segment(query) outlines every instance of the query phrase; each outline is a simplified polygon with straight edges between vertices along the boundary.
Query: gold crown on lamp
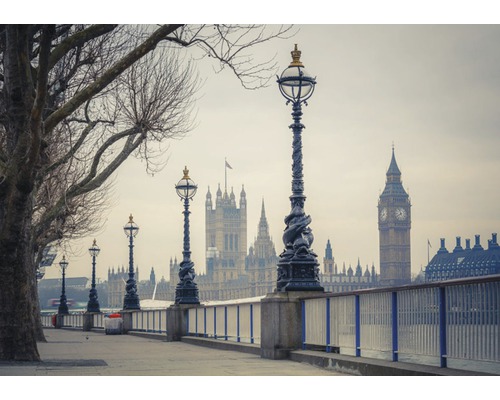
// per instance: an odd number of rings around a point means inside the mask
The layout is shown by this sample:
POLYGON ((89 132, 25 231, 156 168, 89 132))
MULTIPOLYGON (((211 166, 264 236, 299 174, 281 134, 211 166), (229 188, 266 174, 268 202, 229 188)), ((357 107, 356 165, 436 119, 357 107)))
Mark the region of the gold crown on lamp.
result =
POLYGON ((187 166, 185 166, 185 169, 183 171, 184 175, 182 179, 190 179, 189 176, 189 169, 188 171, 187 166))
POLYGON ((298 46, 296 43, 293 51, 291 51, 292 59, 292 61, 289 66, 290 67, 304 67, 304 66, 300 60, 301 52, 302 51, 298 50, 298 46))

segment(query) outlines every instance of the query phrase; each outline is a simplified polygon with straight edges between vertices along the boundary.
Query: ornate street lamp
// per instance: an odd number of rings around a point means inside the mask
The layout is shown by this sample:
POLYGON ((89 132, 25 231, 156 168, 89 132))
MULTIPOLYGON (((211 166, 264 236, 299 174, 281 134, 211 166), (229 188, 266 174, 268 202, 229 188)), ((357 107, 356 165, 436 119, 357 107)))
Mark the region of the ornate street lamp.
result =
POLYGON ((87 306, 87 312, 92 313, 100 313, 100 309, 96 287, 95 278, 95 274, 96 258, 100 252, 100 248, 97 246, 95 238, 93 244, 91 248, 89 248, 89 252, 92 258, 92 282, 90 291, 89 296, 89 300, 87 306))
POLYGON ((60 303, 58 309, 58 314, 65 314, 65 315, 69 314, 69 313, 65 291, 65 271, 67 268, 69 263, 66 260, 64 255, 63 257, 59 264, 62 271, 62 289, 60 299, 60 303))
POLYGON ((307 101, 313 94, 316 82, 314 78, 306 72, 300 58, 301 53, 295 44, 295 49, 291 52, 292 62, 283 72, 277 81, 282 95, 287 99, 287 104, 292 102, 292 110, 293 124, 289 126, 293 130, 292 179, 291 212, 285 219, 286 227, 283 236, 285 250, 280 254, 277 271, 277 292, 296 291, 325 291, 320 284, 317 256, 310 247, 313 242, 313 235, 309 225, 312 218, 304 213, 304 202, 305 204, 302 156, 302 141, 301 136, 304 126, 301 122, 302 110, 302 103, 307 105, 307 101))
POLYGON ((124 302, 123 309, 125 310, 136 309, 140 309, 140 304, 138 295, 137 290, 136 281, 134 277, 133 254, 133 241, 134 237, 138 234, 139 227, 134 223, 132 213, 129 218, 129 222, 123 228, 126 235, 129 239, 129 278, 126 283, 126 293, 124 298, 124 302))
POLYGON ((197 186, 189 177, 189 170, 185 167, 183 177, 175 187, 177 193, 182 200, 184 200, 184 232, 183 255, 183 261, 180 263, 179 276, 180 281, 177 285, 175 295, 175 304, 200 304, 197 285, 194 281, 195 276, 194 265, 190 258, 191 253, 190 249, 189 228, 189 200, 193 198, 197 190, 197 186))

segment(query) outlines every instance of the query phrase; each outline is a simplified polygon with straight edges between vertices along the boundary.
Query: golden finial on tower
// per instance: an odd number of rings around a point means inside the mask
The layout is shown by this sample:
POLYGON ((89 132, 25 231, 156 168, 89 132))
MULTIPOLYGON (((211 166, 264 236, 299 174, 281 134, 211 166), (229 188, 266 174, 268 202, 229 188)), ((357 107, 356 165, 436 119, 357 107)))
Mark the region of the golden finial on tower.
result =
POLYGON ((190 179, 188 173, 189 175, 189 169, 188 171, 187 166, 185 166, 185 169, 183 171, 184 175, 182 179, 190 179))
POLYGON ((291 51, 292 59, 292 61, 289 66, 290 67, 304 67, 304 66, 300 60, 301 52, 302 51, 298 50, 298 46, 296 43, 293 51, 291 51))

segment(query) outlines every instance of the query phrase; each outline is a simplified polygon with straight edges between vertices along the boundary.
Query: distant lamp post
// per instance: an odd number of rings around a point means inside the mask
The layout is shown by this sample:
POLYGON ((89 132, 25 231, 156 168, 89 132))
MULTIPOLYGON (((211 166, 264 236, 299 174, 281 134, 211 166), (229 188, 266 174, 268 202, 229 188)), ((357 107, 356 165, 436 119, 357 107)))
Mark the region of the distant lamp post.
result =
POLYGON ((189 178, 189 170, 185 167, 183 177, 175 187, 178 195, 184 202, 184 232, 183 255, 183 260, 180 264, 179 277, 180 281, 177 285, 175 295, 175 304, 200 304, 199 299, 199 294, 197 286, 194 280, 195 276, 194 265, 190 258, 191 253, 190 249, 189 226, 189 202, 194 196, 197 190, 197 185, 189 178))
POLYGON ((287 99, 287 104, 292 102, 292 110, 293 124, 289 126, 293 130, 292 179, 291 212, 285 219, 286 227, 283 236, 285 249, 280 255, 278 263, 277 292, 298 291, 324 291, 319 279, 319 265, 316 254, 310 248, 314 238, 310 227, 311 217, 305 214, 304 209, 305 198, 304 189, 302 155, 302 141, 301 136, 304 126, 301 122, 302 110, 302 103, 307 105, 307 101, 313 94, 316 82, 314 78, 306 72, 300 59, 301 53, 295 44, 295 48, 292 52, 292 61, 287 69, 285 69, 277 81, 282 95, 287 99))
POLYGON ((60 299, 60 303, 58 309, 58 314, 62 314, 65 315, 69 314, 69 313, 65 291, 65 271, 67 268, 69 263, 66 260, 64 255, 63 257, 59 264, 62 272, 62 289, 60 299))
POLYGON ((87 306, 87 312, 92 313, 100 313, 100 309, 96 287, 95 271, 96 265, 96 259, 100 252, 100 248, 96 244, 95 238, 93 244, 91 248, 89 248, 89 252, 92 258, 92 282, 90 291, 89 296, 89 300, 87 306))
POLYGON ((137 236, 139 229, 138 225, 133 221, 132 213, 129 218, 129 222, 123 228, 126 235, 129 239, 129 278, 126 283, 126 293, 124 298, 124 302, 123 309, 128 310, 140 309, 140 305, 139 298, 137 293, 137 289, 134 271, 133 260, 133 240, 135 236, 137 236))

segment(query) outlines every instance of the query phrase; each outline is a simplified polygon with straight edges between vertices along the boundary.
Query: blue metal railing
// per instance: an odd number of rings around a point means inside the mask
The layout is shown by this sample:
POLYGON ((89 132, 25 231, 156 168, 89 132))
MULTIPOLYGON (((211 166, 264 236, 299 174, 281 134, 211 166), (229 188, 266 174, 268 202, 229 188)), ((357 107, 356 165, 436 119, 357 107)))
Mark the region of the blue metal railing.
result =
POLYGON ((167 329, 167 315, 166 317, 167 309, 157 309, 155 310, 138 310, 132 312, 132 323, 131 330, 140 332, 161 333, 166 333, 167 329))
POLYGON ((334 351, 359 357, 369 357, 485 372, 500 373, 500 275, 471 279, 464 279, 400 287, 362 290, 350 293, 328 294, 319 297, 302 300, 302 327, 303 348, 323 347, 326 352, 334 351))
MULTIPOLYGON (((328 352, 335 352, 360 357, 367 357, 483 372, 500 373, 500 275, 398 287, 369 289, 346 293, 326 293, 318 297, 302 299, 302 348, 321 348, 328 352)), ((229 302, 213 305, 201 305, 187 309, 186 326, 188 335, 214 338, 239 342, 260 344, 261 326, 261 299, 245 303, 229 302)), ((166 333, 167 309, 141 310, 131 312, 132 331, 166 333)), ((64 317, 63 326, 68 327, 83 327, 83 314, 71 314, 64 317)), ((94 314, 93 327, 104 328, 104 314, 94 314)), ((42 325, 52 327, 52 315, 42 315, 42 325)))
POLYGON ((246 343, 260 343, 260 302, 251 302, 253 303, 227 304, 204 306, 203 305, 188 309, 187 323, 187 329, 188 335, 206 337, 246 343))

